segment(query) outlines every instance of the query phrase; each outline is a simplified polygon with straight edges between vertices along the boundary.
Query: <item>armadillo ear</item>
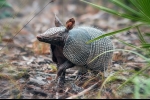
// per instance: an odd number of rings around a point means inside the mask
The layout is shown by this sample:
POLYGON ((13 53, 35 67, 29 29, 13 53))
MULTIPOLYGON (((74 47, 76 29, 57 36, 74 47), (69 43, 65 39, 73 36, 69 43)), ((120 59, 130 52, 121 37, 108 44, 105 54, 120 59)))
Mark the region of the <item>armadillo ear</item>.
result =
POLYGON ((69 19, 66 23, 66 29, 71 30, 75 24, 75 22, 74 18, 69 19))
POLYGON ((55 26, 58 27, 63 26, 63 24, 62 23, 56 15, 55 13, 55 26))

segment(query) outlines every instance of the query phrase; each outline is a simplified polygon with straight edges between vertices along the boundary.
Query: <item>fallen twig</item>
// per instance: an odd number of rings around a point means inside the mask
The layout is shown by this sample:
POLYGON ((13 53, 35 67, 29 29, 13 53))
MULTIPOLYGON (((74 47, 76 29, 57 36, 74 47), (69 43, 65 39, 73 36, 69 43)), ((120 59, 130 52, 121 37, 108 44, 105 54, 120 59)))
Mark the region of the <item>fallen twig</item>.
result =
POLYGON ((71 99, 78 98, 78 97, 83 95, 94 88, 98 86, 99 83, 101 83, 101 81, 98 81, 98 82, 94 84, 88 88, 84 90, 76 95, 71 96, 65 99, 71 99))

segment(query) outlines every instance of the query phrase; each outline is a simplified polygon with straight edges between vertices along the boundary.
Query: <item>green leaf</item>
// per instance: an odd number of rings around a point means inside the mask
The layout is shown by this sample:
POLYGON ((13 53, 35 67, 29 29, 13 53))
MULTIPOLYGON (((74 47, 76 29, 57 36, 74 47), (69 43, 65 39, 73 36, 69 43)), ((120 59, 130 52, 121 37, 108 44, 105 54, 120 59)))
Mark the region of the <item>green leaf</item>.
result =
POLYGON ((146 44, 142 44, 142 48, 150 48, 150 44, 148 43, 144 43, 146 44))
POLYGON ((116 12, 118 11, 114 10, 101 6, 88 2, 84 0, 81 0, 81 1, 93 6, 99 9, 109 13, 112 14, 125 18, 132 20, 138 21, 150 24, 150 10, 149 12, 150 6, 150 0, 130 0, 129 2, 133 3, 134 6, 138 8, 136 9, 139 9, 139 12, 136 11, 130 7, 127 6, 122 3, 118 0, 110 0, 113 2, 117 5, 126 10, 127 11, 129 11, 134 14, 130 14, 126 12, 124 13, 116 12), (135 15, 137 16, 134 16, 135 15))
MULTIPOLYGON (((121 88, 126 84, 132 80, 137 76, 148 69, 150 66, 148 64, 147 66, 143 68, 135 74, 132 76, 120 86, 117 88, 117 90, 121 88)), ((148 61, 149 63, 150 65, 150 61, 148 61)))
POLYGON ((119 1, 121 0, 111 0, 113 3, 119 6, 124 9, 124 10, 129 11, 132 13, 137 15, 138 16, 144 16, 142 14, 136 11, 130 7, 121 2, 119 1))
POLYGON ((136 99, 140 99, 139 91, 140 89, 139 83, 139 79, 136 77, 132 80, 135 85, 134 86, 135 90, 134 88, 134 95, 136 99))
POLYGON ((141 48, 133 45, 124 41, 119 39, 114 36, 114 38, 118 40, 120 42, 124 44, 134 48, 139 50, 143 50, 141 48))
POLYGON ((8 1, 4 0, 0 0, 0 9, 3 7, 11 7, 11 5, 6 2, 8 1))
POLYGON ((150 59, 145 57, 142 55, 134 51, 121 49, 117 49, 113 50, 110 50, 102 53, 97 56, 91 61, 88 63, 90 63, 100 56, 108 52, 117 51, 125 51, 133 53, 139 56, 145 60, 148 64, 147 66, 143 68, 131 77, 127 80, 120 86, 116 89, 118 90, 119 89, 129 82, 134 78, 140 74, 144 71, 148 69, 150 66, 149 67, 150 63, 150 59))
POLYGON ((122 17, 132 20, 139 21, 147 23, 148 22, 147 19, 144 19, 140 17, 136 17, 132 15, 124 13, 120 13, 114 10, 101 6, 95 4, 82 0, 81 1, 91 5, 101 10, 108 12, 108 13, 116 15, 122 17))
POLYGON ((139 29, 138 25, 136 28, 137 28, 138 32, 138 36, 142 44, 146 43, 146 42, 140 30, 139 29))
POLYGON ((115 49, 113 50, 109 50, 102 53, 98 55, 89 62, 88 64, 92 62, 100 56, 106 53, 116 51, 124 51, 133 53, 144 59, 146 62, 150 63, 150 59, 149 59, 142 55, 134 51, 130 50, 119 49, 115 49))
POLYGON ((138 24, 136 25, 135 25, 121 29, 116 31, 104 34, 93 39, 87 42, 88 43, 94 42, 95 41, 101 38, 103 38, 107 36, 109 36, 122 32, 130 29, 138 26, 143 25, 144 24, 138 24))
POLYGON ((99 93, 100 95, 100 93, 102 90, 102 89, 107 82, 113 79, 112 78, 112 77, 120 72, 116 72, 111 74, 105 79, 105 80, 102 84, 100 88, 99 93))
POLYGON ((118 12, 114 10, 101 6, 95 4, 82 0, 81 1, 91 5, 95 7, 105 11, 113 14, 118 15, 118 12))
POLYGON ((139 9, 140 13, 143 14, 144 18, 143 16, 143 19, 147 19, 148 22, 150 22, 150 16, 149 18, 150 14, 149 10, 150 8, 150 0, 130 0, 131 3, 134 4, 137 9, 139 9))
POLYGON ((150 36, 150 33, 146 33, 143 35, 147 36, 150 36))

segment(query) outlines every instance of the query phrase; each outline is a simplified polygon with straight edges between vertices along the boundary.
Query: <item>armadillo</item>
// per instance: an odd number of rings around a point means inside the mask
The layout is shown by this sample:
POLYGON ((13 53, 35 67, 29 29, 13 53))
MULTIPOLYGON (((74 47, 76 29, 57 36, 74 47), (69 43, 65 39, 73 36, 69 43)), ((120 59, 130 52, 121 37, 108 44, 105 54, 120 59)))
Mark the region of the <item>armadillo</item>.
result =
POLYGON ((55 17, 55 27, 49 29, 45 32, 43 34, 37 35, 37 39, 42 42, 45 42, 50 44, 52 53, 52 59, 57 65, 57 70, 58 68, 57 75, 59 77, 61 77, 62 81, 65 79, 65 73, 66 69, 76 66, 78 66, 86 72, 85 70, 89 70, 88 69, 92 71, 97 72, 106 70, 111 60, 113 52, 108 52, 96 58, 94 61, 90 62, 92 60, 98 55, 104 52, 111 50, 113 50, 113 44, 110 38, 109 37, 105 37, 95 41, 89 44, 87 44, 88 41, 101 35, 105 33, 99 29, 87 26, 83 26, 73 27, 75 23, 74 19, 72 18, 67 21, 65 27, 60 21, 56 15, 55 17))

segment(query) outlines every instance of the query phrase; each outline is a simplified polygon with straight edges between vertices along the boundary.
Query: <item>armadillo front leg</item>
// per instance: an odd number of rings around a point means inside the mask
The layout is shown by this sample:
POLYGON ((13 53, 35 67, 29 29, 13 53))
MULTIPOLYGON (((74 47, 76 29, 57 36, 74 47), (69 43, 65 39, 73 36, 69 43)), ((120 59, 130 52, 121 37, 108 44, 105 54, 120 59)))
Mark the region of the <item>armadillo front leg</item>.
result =
POLYGON ((74 67, 74 64, 69 61, 65 61, 64 63, 59 66, 58 67, 57 76, 58 80, 58 84, 61 85, 63 85, 65 81, 65 77, 66 69, 73 67, 74 67))

